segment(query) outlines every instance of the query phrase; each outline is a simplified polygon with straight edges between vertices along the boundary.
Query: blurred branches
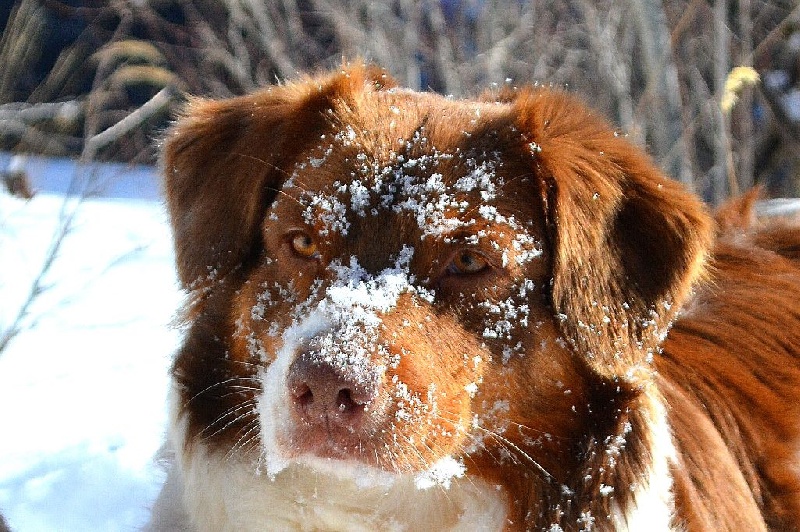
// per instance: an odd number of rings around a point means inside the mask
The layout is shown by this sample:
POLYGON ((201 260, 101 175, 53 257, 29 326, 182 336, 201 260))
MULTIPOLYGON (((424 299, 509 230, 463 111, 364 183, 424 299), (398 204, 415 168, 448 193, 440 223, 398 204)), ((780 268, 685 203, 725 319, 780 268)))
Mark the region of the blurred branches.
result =
POLYGON ((516 0, 126 0, 96 1, 17 0, 0 43, 0 122, 0 148, 132 160, 153 160, 152 139, 166 123, 182 92, 215 97, 234 96, 306 71, 335 66, 344 58, 362 57, 384 66, 405 86, 459 96, 473 94, 494 83, 545 83, 577 92, 614 121, 635 142, 647 147, 663 169, 715 202, 760 182, 776 195, 800 195, 800 9, 794 0, 516 0), (739 103, 725 111, 721 105, 729 75, 736 66, 754 67, 764 82, 738 87, 739 103), (99 147, 100 134, 118 124, 157 95, 171 96, 132 128, 99 147))
MULTIPOLYGON (((155 114, 159 113, 173 101, 174 95, 171 87, 165 87, 142 105, 113 125, 86 138, 80 158, 79 171, 72 175, 68 194, 63 201, 56 226, 50 238, 50 242, 40 262, 34 270, 36 272, 24 297, 18 306, 11 305, 6 310, 11 317, 9 323, 0 322, 0 356, 12 341, 31 325, 31 309, 39 298, 50 288, 48 278, 61 253, 65 240, 73 230, 75 219, 82 202, 96 191, 95 178, 91 163, 103 148, 116 142, 144 124, 155 114)), ((20 123, 22 127, 40 120, 50 118, 64 112, 65 106, 70 113, 75 102, 67 102, 63 104, 8 104, 0 106, 0 128, 7 120, 20 123), (12 117, 5 120, 4 113, 12 117)), ((12 170, 6 173, 0 173, 10 193, 29 200, 33 195, 27 184, 25 172, 12 170)))

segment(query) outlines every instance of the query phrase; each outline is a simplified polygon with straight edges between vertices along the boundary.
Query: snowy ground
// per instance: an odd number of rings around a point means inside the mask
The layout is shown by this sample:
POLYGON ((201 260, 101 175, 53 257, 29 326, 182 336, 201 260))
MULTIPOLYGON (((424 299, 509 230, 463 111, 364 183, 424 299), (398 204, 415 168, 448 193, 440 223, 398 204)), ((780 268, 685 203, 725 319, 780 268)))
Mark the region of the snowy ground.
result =
MULTIPOLYGON (((135 530, 146 521, 149 506, 158 491, 163 474, 151 459, 163 440, 168 364, 180 336, 169 324, 181 299, 173 272, 171 242, 160 200, 128 199, 133 196, 154 198, 152 170, 145 192, 123 193, 81 201, 66 200, 66 211, 75 213, 67 236, 44 283, 46 288, 33 306, 23 331, 0 356, 0 510, 14 531, 93 531, 135 530)), ((43 191, 27 203, 0 193, 0 333, 9 326, 26 295, 63 217, 66 196, 50 192, 40 176, 33 175, 35 188, 43 191)), ((125 170, 115 169, 115 183, 130 177, 125 170)), ((147 181, 137 174, 132 189, 147 181)))

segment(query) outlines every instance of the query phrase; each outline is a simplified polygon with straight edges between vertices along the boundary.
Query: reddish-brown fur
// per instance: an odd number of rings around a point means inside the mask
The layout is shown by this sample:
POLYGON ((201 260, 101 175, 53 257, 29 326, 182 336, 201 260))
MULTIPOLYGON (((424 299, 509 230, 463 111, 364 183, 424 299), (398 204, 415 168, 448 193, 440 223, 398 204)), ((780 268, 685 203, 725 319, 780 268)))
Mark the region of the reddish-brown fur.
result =
POLYGON ((664 354, 656 360, 659 382, 674 413, 671 420, 684 464, 675 474, 678 500, 692 529, 718 528, 719 516, 727 516, 728 529, 759 529, 763 521, 773 530, 795 529, 800 511, 800 492, 797 442, 800 435, 800 420, 798 416, 800 371, 797 361, 800 338, 800 303, 798 299, 798 253, 800 242, 799 229, 784 226, 744 227, 734 225, 715 243, 711 280, 693 300, 682 318, 675 323, 664 345, 664 354))
MULTIPOLYGON (((188 416, 187 453, 197 441, 220 453, 256 457, 262 451, 253 431, 260 421, 253 405, 259 392, 258 371, 268 366, 284 340, 252 311, 266 287, 292 284, 292 298, 271 290, 270 323, 289 328, 295 306, 313 295, 313 281, 332 282, 323 265, 336 258, 356 256, 367 271, 379 272, 406 241, 417 246, 410 270, 437 295, 430 305, 406 293, 384 314, 370 357, 380 359, 378 344, 400 360, 382 376, 367 430, 340 436, 339 445, 314 443, 317 429, 299 424, 289 439, 299 454, 354 458, 389 471, 414 473, 445 454, 463 458, 468 476, 502 486, 509 508, 507 529, 536 531, 557 523, 565 530, 581 530, 590 514, 596 530, 612 529, 612 514, 632 508, 634 487, 645 479, 656 443, 648 429, 650 400, 662 396, 678 456, 671 465, 675 503, 673 526, 694 530, 794 530, 800 515, 800 230, 789 225, 763 225, 751 218, 749 205, 733 206, 719 215, 718 230, 699 200, 659 173, 646 156, 568 94, 544 89, 523 88, 485 95, 479 117, 471 104, 431 95, 388 90, 394 82, 376 68, 348 67, 346 71, 310 78, 227 101, 193 101, 167 137, 164 157, 168 205, 174 230, 179 278, 193 297, 186 314, 189 331, 172 370, 180 393, 179 413, 188 416), (496 153, 505 184, 493 206, 521 221, 544 247, 537 261, 501 264, 494 247, 481 244, 476 253, 489 259, 492 268, 478 275, 452 275, 448 266, 459 245, 420 235, 408 216, 354 217, 348 237, 332 234, 319 238, 319 258, 311 262, 291 254, 284 231, 300 226, 315 236, 325 234, 319 217, 306 224, 299 205, 303 192, 332 191, 336 180, 346 181, 361 150, 378 165, 391 166, 390 139, 409 139, 424 126, 429 145, 413 145, 408 151, 496 153), (485 337, 486 305, 510 299, 527 304, 526 325, 512 323, 508 335, 519 349, 505 357, 503 338, 485 337), (396 426, 396 405, 386 397, 395 377, 423 401, 434 382, 440 414, 428 412, 396 426), (318 143, 348 124, 355 130, 355 149, 339 143, 321 169, 301 164, 309 157, 320 157, 318 143), (294 171, 301 187, 281 189, 294 171), (531 279, 533 288, 518 297, 521 280, 531 279), (486 433, 474 434, 469 426, 476 416, 486 433), (463 389, 479 381, 475 398, 463 389), (612 446, 623 437, 623 450, 612 446), (390 106, 402 109, 395 119, 390 106)), ((513 250, 514 233, 507 225, 487 222, 478 228, 490 232, 496 248, 513 250)), ((436 168, 451 185, 465 169, 455 158, 436 168)), ((433 170, 416 168, 408 173, 422 180, 433 170)))

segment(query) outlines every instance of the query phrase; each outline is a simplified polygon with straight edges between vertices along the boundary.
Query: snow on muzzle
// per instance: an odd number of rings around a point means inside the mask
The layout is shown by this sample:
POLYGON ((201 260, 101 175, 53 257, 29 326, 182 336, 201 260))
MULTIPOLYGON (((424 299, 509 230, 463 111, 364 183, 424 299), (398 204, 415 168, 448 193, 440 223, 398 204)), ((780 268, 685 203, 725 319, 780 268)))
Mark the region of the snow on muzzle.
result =
POLYGON ((318 302, 310 305, 283 334, 283 343, 274 360, 262 374, 263 392, 259 399, 259 410, 267 470, 270 475, 277 474, 293 460, 308 455, 326 458, 357 458, 355 447, 362 448, 375 432, 385 425, 384 412, 386 396, 381 391, 387 368, 394 362, 387 343, 381 339, 382 316, 394 309, 403 295, 418 292, 410 282, 408 272, 398 267, 388 269, 375 276, 370 276, 353 260, 348 267, 334 265, 335 279, 318 302))

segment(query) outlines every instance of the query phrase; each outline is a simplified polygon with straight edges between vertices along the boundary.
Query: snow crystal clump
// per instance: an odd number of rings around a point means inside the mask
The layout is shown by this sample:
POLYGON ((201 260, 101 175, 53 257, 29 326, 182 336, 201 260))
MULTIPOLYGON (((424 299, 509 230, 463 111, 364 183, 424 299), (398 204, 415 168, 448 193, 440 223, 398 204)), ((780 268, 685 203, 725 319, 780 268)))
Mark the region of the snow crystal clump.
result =
POLYGON ((351 209, 361 217, 365 216, 366 210, 370 205, 370 193, 368 188, 359 180, 355 180, 348 186, 351 197, 351 209))
POLYGON ((456 478, 461 478, 464 476, 466 469, 463 463, 447 455, 432 465, 430 469, 419 474, 415 478, 415 484, 418 489, 422 490, 426 490, 438 485, 448 490, 452 480, 456 478))
POLYGON ((466 176, 459 178, 454 185, 454 189, 464 192, 470 192, 478 190, 483 201, 490 201, 495 199, 498 184, 502 187, 504 183, 497 175, 495 171, 497 165, 492 161, 482 161, 479 165, 474 159, 469 159, 468 163, 472 168, 471 173, 466 176))
POLYGON ((533 237, 528 234, 520 231, 515 237, 512 243, 512 245, 516 253, 516 261, 520 266, 534 259, 541 257, 543 253, 543 249, 540 243, 536 241, 533 237))
POLYGON ((376 276, 370 275, 364 268, 359 265, 356 257, 350 257, 350 264, 346 266, 338 261, 331 262, 330 268, 336 273, 336 280, 327 290, 327 297, 323 304, 329 304, 338 307, 344 312, 357 313, 364 311, 373 311, 386 312, 395 307, 401 294, 407 292, 416 292, 413 285, 414 277, 408 273, 408 263, 413 253, 413 248, 405 246, 398 257, 394 267, 385 269, 376 276))
POLYGON ((346 217, 347 209, 346 205, 339 200, 336 196, 319 194, 313 197, 310 201, 307 208, 304 213, 304 219, 309 225, 313 225, 316 216, 323 224, 320 234, 324 236, 330 233, 338 233, 342 235, 347 235, 350 225, 346 217))

